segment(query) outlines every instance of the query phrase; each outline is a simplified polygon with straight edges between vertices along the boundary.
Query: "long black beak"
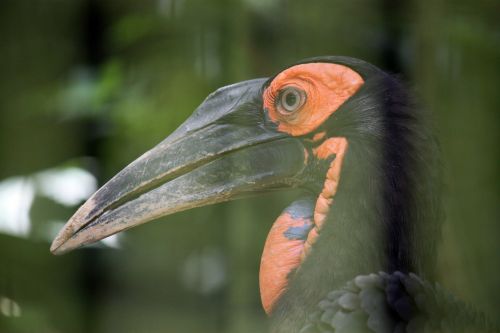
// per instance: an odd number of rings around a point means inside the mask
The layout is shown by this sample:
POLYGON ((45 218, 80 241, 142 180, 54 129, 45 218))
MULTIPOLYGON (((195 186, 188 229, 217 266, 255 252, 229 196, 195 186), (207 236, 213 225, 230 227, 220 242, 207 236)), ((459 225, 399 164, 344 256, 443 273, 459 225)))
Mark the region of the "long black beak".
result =
POLYGON ((298 186, 302 183, 299 176, 305 167, 306 153, 300 141, 276 130, 267 124, 262 107, 261 91, 266 79, 256 79, 222 88, 211 94, 177 130, 155 147, 144 154, 120 172, 101 188, 73 215, 54 240, 50 251, 60 254, 160 217, 184 210, 243 197, 267 190, 298 186))

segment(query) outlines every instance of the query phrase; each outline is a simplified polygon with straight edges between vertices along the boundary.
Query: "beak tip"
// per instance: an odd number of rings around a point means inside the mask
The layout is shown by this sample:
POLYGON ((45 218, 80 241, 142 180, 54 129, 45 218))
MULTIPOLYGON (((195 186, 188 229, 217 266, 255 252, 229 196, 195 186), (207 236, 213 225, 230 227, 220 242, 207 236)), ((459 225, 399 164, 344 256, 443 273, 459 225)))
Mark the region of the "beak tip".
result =
POLYGON ((64 253, 66 251, 63 251, 62 247, 66 241, 68 239, 65 237, 65 233, 62 232, 66 231, 63 229, 56 237, 52 243, 50 247, 50 250, 52 254, 56 255, 60 255, 64 253))
POLYGON ((72 242, 68 242, 76 233, 86 222, 89 218, 91 210, 95 207, 91 197, 85 204, 81 206, 78 210, 69 220, 59 232, 51 244, 50 249, 51 253, 55 255, 60 255, 70 251, 78 246, 71 245, 72 242))
POLYGON ((53 243, 52 244, 50 248, 50 252, 54 255, 60 255, 64 253, 64 252, 59 249, 59 246, 53 243))
POLYGON ((72 223, 73 219, 72 217, 66 224, 59 232, 53 241, 50 247, 51 252, 56 255, 60 255, 65 253, 69 250, 68 247, 68 242, 75 233, 74 226, 73 228, 74 223, 72 223))

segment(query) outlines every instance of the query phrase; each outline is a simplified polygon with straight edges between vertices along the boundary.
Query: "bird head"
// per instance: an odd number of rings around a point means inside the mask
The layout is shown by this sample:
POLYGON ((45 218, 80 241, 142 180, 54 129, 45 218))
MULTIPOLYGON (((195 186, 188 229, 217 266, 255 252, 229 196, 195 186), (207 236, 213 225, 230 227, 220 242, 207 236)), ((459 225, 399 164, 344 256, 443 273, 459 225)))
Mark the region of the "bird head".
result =
POLYGON ((414 223, 431 215, 434 210, 433 199, 427 196, 429 180, 420 180, 420 166, 426 165, 425 149, 429 149, 431 138, 423 132, 408 96, 398 81, 376 67, 358 59, 334 56, 307 59, 287 68, 270 78, 255 79, 223 87, 208 96, 187 120, 163 141, 128 165, 88 199, 71 218, 56 237, 51 247, 53 253, 60 254, 169 214, 193 208, 260 194, 264 192, 298 188, 303 189, 303 195, 289 205, 275 221, 265 244, 261 263, 260 280, 262 301, 266 312, 271 313, 287 300, 287 292, 315 282, 310 278, 316 270, 318 285, 334 276, 345 281, 361 271, 418 269, 418 263, 412 255, 415 245, 410 236, 414 223), (340 274, 340 265, 352 266, 352 273, 340 274), (419 215, 414 213, 416 204, 429 209, 419 215), (346 253, 358 251, 358 257, 347 260, 346 253))

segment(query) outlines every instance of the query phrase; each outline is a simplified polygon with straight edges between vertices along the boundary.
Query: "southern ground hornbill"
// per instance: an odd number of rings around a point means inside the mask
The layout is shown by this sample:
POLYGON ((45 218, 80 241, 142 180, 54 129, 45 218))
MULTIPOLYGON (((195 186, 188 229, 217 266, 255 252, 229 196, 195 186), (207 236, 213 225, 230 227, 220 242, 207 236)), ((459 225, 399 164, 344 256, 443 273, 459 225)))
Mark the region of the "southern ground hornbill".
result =
POLYGON ((372 65, 354 58, 333 56, 308 59, 285 69, 272 78, 255 79, 221 88, 207 97, 190 118, 166 139, 125 168, 93 195, 75 214, 60 232, 50 250, 59 254, 162 216, 192 208, 283 189, 302 188, 304 193, 288 206, 272 225, 261 256, 260 285, 263 307, 272 318, 272 332, 386 332, 425 331, 474 332, 493 330, 485 318, 427 281, 432 281, 436 241, 439 236, 441 215, 439 196, 440 182, 438 152, 422 109, 417 107, 405 87, 396 79, 372 65))

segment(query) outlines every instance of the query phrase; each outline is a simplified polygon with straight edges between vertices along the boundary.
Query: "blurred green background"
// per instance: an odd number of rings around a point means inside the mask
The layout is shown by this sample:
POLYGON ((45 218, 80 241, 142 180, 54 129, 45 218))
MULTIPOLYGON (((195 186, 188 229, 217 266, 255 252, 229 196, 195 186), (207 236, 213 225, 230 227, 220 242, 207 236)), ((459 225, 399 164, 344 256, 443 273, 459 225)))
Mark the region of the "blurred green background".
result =
POLYGON ((498 1, 446 0, 331 0, 309 1, 263 0, 122 0, 52 0, 24 1, 4 0, 0 2, 0 332, 94 332, 264 332, 267 326, 258 293, 258 268, 264 240, 271 223, 289 201, 289 195, 279 194, 192 210, 132 230, 98 245, 57 258, 48 252, 50 240, 83 200, 124 166, 165 137, 179 125, 210 92, 221 86, 250 78, 269 76, 301 58, 318 55, 347 55, 361 58, 391 72, 400 73, 415 89, 432 112, 444 159, 446 220, 438 258, 440 283, 459 297, 497 318, 500 310, 500 232, 499 111, 500 38, 498 1))

